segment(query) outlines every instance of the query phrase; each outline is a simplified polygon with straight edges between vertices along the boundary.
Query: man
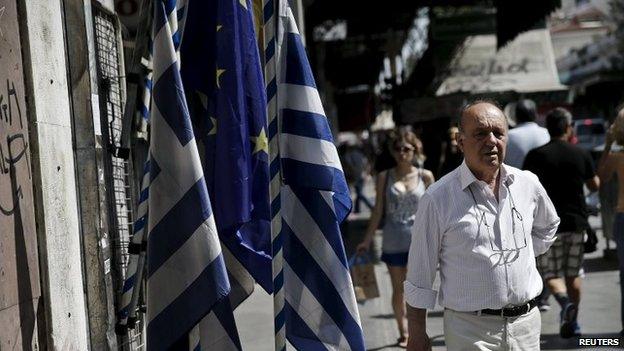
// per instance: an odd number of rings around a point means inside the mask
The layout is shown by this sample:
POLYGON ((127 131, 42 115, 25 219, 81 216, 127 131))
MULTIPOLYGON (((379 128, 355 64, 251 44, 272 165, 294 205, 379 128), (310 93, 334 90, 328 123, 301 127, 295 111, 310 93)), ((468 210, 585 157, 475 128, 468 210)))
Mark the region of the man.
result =
POLYGON ((505 160, 505 164, 518 168, 522 167, 524 159, 529 151, 545 144, 550 140, 549 134, 545 128, 538 126, 535 122, 537 115, 535 103, 532 100, 524 99, 517 102, 515 110, 515 115, 518 125, 509 132, 507 152, 505 160))
POLYGON ((595 173, 593 162, 589 153, 567 142, 572 132, 572 115, 564 108, 556 108, 547 115, 546 124, 551 140, 548 144, 530 151, 525 160, 524 168, 536 174, 552 200, 561 220, 557 233, 558 239, 549 250, 537 260, 538 268, 548 287, 561 307, 561 320, 560 337, 567 338, 581 335, 580 327, 576 320, 580 298, 581 281, 579 273, 583 260, 584 246, 584 235, 589 226, 583 184, 591 191, 597 191, 599 187, 599 180, 595 173))
POLYGON ((460 125, 459 146, 464 154, 464 162, 456 169, 432 185, 422 197, 416 216, 409 256, 407 276, 404 284, 407 307, 409 335, 408 350, 430 350, 431 346, 426 331, 426 310, 434 307, 437 295, 439 304, 445 307, 444 318, 445 342, 448 350, 538 350, 541 320, 535 299, 542 289, 542 280, 536 268, 535 257, 544 253, 552 244, 559 220, 552 203, 535 175, 503 164, 507 139, 507 123, 503 113, 494 103, 479 101, 466 106, 462 111, 460 125), (440 293, 432 289, 438 265, 440 272, 440 293))

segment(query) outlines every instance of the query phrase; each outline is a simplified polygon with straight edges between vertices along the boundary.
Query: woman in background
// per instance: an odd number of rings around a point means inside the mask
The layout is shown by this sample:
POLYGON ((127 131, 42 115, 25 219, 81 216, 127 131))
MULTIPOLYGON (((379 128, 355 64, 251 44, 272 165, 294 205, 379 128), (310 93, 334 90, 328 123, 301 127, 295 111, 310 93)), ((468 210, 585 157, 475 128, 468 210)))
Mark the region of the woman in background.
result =
POLYGON ((407 344, 406 313, 403 290, 403 283, 405 279, 408 254, 411 240, 411 232, 418 204, 427 187, 435 181, 431 171, 414 166, 415 162, 423 159, 422 143, 413 132, 406 131, 398 134, 391 142, 391 153, 396 163, 394 167, 379 174, 376 186, 376 200, 363 241, 357 247, 357 253, 364 253, 369 250, 376 230, 385 214, 383 229, 382 253, 381 260, 386 263, 390 274, 392 285, 392 305, 399 332, 398 345, 405 348, 407 344))

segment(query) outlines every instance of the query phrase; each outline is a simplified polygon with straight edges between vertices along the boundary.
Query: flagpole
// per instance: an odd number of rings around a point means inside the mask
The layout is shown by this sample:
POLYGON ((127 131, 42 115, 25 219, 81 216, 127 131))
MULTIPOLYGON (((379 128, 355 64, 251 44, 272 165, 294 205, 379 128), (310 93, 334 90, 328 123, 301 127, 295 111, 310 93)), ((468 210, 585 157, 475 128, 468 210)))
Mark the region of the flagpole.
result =
POLYGON ((272 257, 273 295, 274 312, 275 350, 280 351, 286 350, 284 301, 283 280, 283 257, 281 229, 282 225, 280 196, 281 186, 279 144, 278 140, 279 130, 277 103, 277 78, 276 33, 278 18, 279 0, 263 0, 264 26, 265 83, 266 83, 269 135, 270 175, 271 225, 272 257))

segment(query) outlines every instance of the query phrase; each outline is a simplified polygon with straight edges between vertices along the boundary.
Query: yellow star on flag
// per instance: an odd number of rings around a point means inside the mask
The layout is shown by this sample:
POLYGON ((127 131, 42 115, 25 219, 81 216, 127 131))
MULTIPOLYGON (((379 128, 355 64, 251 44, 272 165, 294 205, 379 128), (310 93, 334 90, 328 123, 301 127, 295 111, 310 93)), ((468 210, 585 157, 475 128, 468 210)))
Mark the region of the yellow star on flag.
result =
POLYGON ((208 134, 209 135, 216 135, 217 131, 217 122, 216 118, 212 117, 210 117, 210 118, 212 125, 212 126, 208 134))
POLYGON ((248 9, 247 7, 247 3, 246 0, 239 0, 240 4, 246 9, 248 9))
POLYGON ((217 67, 216 74, 216 84, 217 88, 220 88, 219 79, 222 74, 227 70, 223 69, 218 69, 217 67))
POLYGON ((196 89, 196 93, 204 110, 207 110, 208 107, 207 96, 201 92, 197 90, 196 89))
POLYGON ((222 25, 217 25, 216 29, 217 33, 222 27, 222 25))
POLYGON ((257 137, 251 137, 250 139, 254 142, 255 146, 252 154, 256 154, 258 152, 263 151, 268 154, 268 139, 264 129, 263 127, 257 137))

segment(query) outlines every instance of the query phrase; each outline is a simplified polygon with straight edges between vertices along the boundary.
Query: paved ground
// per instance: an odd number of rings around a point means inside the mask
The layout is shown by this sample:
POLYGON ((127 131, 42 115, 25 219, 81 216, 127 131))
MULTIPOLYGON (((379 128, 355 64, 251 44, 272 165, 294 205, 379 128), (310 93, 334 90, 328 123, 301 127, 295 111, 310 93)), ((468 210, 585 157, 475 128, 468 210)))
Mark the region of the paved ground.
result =
MULTIPOLYGON (((591 225, 597 229, 599 240, 599 249, 586 257, 579 321, 586 336, 599 337, 616 337, 620 331, 620 303, 619 280, 616 261, 603 259, 603 252, 605 241, 602 235, 599 217, 590 217, 591 225)), ((375 266, 382 297, 359 304, 367 350, 401 350, 396 345, 397 333, 390 302, 390 279, 385 265, 379 263, 375 266)), ((258 286, 253 295, 241 306, 235 312, 244 350, 273 351, 272 298, 258 286)), ((542 314, 542 350, 574 350, 579 349, 577 338, 565 340, 558 337, 559 323, 559 309, 555 301, 551 297, 552 310, 542 314)), ((442 323, 442 310, 439 306, 428 313, 428 332, 433 342, 434 350, 445 350, 442 323)), ((344 236, 347 251, 349 254, 361 239, 367 218, 367 213, 353 218, 346 225, 344 236)), ((377 235, 374 251, 379 258, 380 236, 377 235)), ((608 350, 607 347, 593 350, 608 350)))

